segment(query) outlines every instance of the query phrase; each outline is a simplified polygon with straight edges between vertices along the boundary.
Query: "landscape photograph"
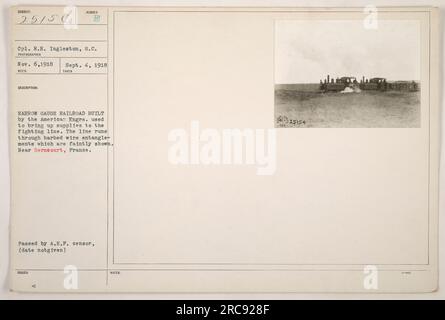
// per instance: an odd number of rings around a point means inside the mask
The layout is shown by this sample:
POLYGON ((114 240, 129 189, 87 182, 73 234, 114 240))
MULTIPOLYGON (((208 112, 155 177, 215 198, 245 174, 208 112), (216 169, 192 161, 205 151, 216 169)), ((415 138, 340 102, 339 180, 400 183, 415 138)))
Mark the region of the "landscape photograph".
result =
POLYGON ((420 127, 420 98, 421 94, 420 73, 420 30, 417 22, 406 20, 393 20, 379 21, 378 28, 366 28, 361 20, 316 20, 298 21, 285 20, 275 22, 275 128, 411 128, 420 127))

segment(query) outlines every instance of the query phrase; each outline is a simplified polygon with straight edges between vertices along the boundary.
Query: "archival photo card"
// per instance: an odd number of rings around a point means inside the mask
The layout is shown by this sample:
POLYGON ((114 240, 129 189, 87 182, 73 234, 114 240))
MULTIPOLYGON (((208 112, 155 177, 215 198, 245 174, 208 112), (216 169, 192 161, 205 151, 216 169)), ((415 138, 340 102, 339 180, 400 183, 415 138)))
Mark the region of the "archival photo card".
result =
POLYGON ((104 292, 149 293, 385 293, 432 292, 438 288, 439 138, 440 108, 439 9, 427 7, 374 8, 370 13, 361 8, 175 7, 99 7, 19 6, 10 8, 10 91, 9 130, 11 178, 10 289, 15 292, 50 293, 104 292))
POLYGON ((280 128, 375 128, 415 128, 420 126, 420 96, 421 92, 420 77, 420 23, 415 20, 381 20, 371 23, 361 20, 284 20, 275 22, 275 127, 280 128))

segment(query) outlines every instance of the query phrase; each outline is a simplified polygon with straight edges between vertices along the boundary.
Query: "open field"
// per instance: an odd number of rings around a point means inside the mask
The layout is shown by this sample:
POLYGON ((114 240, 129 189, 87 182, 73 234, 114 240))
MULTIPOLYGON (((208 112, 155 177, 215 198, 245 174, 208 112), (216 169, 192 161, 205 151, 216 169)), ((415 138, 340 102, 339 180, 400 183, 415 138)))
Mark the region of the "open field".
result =
POLYGON ((348 93, 333 92, 325 93, 318 90, 319 84, 291 84, 287 85, 275 85, 275 127, 307 127, 322 128, 326 127, 369 128, 377 127, 386 128, 420 127, 420 92, 388 91, 384 92, 376 91, 367 91, 348 93))

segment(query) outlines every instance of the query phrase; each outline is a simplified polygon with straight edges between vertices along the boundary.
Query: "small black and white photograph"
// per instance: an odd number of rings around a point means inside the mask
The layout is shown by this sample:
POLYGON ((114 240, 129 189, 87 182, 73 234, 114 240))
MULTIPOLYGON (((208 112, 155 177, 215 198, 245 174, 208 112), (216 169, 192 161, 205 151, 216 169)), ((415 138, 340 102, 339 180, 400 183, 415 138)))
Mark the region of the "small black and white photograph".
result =
POLYGON ((420 38, 420 26, 417 20, 379 20, 375 24, 367 25, 361 20, 277 20, 275 24, 275 98, 274 120, 277 128, 420 128, 421 65, 420 38))

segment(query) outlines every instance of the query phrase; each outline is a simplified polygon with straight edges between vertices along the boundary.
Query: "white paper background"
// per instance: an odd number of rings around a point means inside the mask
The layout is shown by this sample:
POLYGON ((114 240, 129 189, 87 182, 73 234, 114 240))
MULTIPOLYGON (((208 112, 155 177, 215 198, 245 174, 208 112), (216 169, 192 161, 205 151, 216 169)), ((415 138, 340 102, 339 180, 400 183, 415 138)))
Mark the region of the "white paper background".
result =
MULTIPOLYGON (((445 258, 444 241, 444 228, 443 213, 440 219, 440 238, 439 242, 440 278, 439 289, 436 293, 422 294, 405 294, 401 295, 387 294, 361 294, 357 295, 347 294, 248 294, 195 294, 191 295, 185 294, 127 294, 21 294, 9 292, 8 278, 9 256, 9 173, 8 130, 7 118, 8 112, 8 70, 9 48, 8 44, 9 20, 9 7, 13 5, 88 5, 117 6, 121 5, 154 6, 158 5, 181 6, 274 6, 296 6, 301 7, 315 6, 319 7, 328 6, 332 7, 365 6, 371 4, 378 6, 433 6, 440 7, 442 15, 445 8, 445 0, 419 1, 367 1, 359 0, 329 1, 303 0, 297 1, 293 0, 269 1, 265 0, 213 1, 110 1, 55 1, 27 0, 26 2, 2 0, 2 13, 0 17, 0 31, 2 39, 0 45, 0 137, 0 299, 79 299, 83 298, 94 299, 104 298, 117 299, 245 299, 324 299, 328 298, 347 299, 382 299, 399 298, 408 299, 445 299, 445 266, 443 262, 445 258)), ((445 175, 441 173, 441 182, 445 180, 445 175)), ((443 31, 441 36, 442 42, 440 47, 443 48, 443 31)), ((443 205, 441 200, 440 211, 442 213, 443 205)), ((444 194, 440 190, 440 195, 444 194)))

